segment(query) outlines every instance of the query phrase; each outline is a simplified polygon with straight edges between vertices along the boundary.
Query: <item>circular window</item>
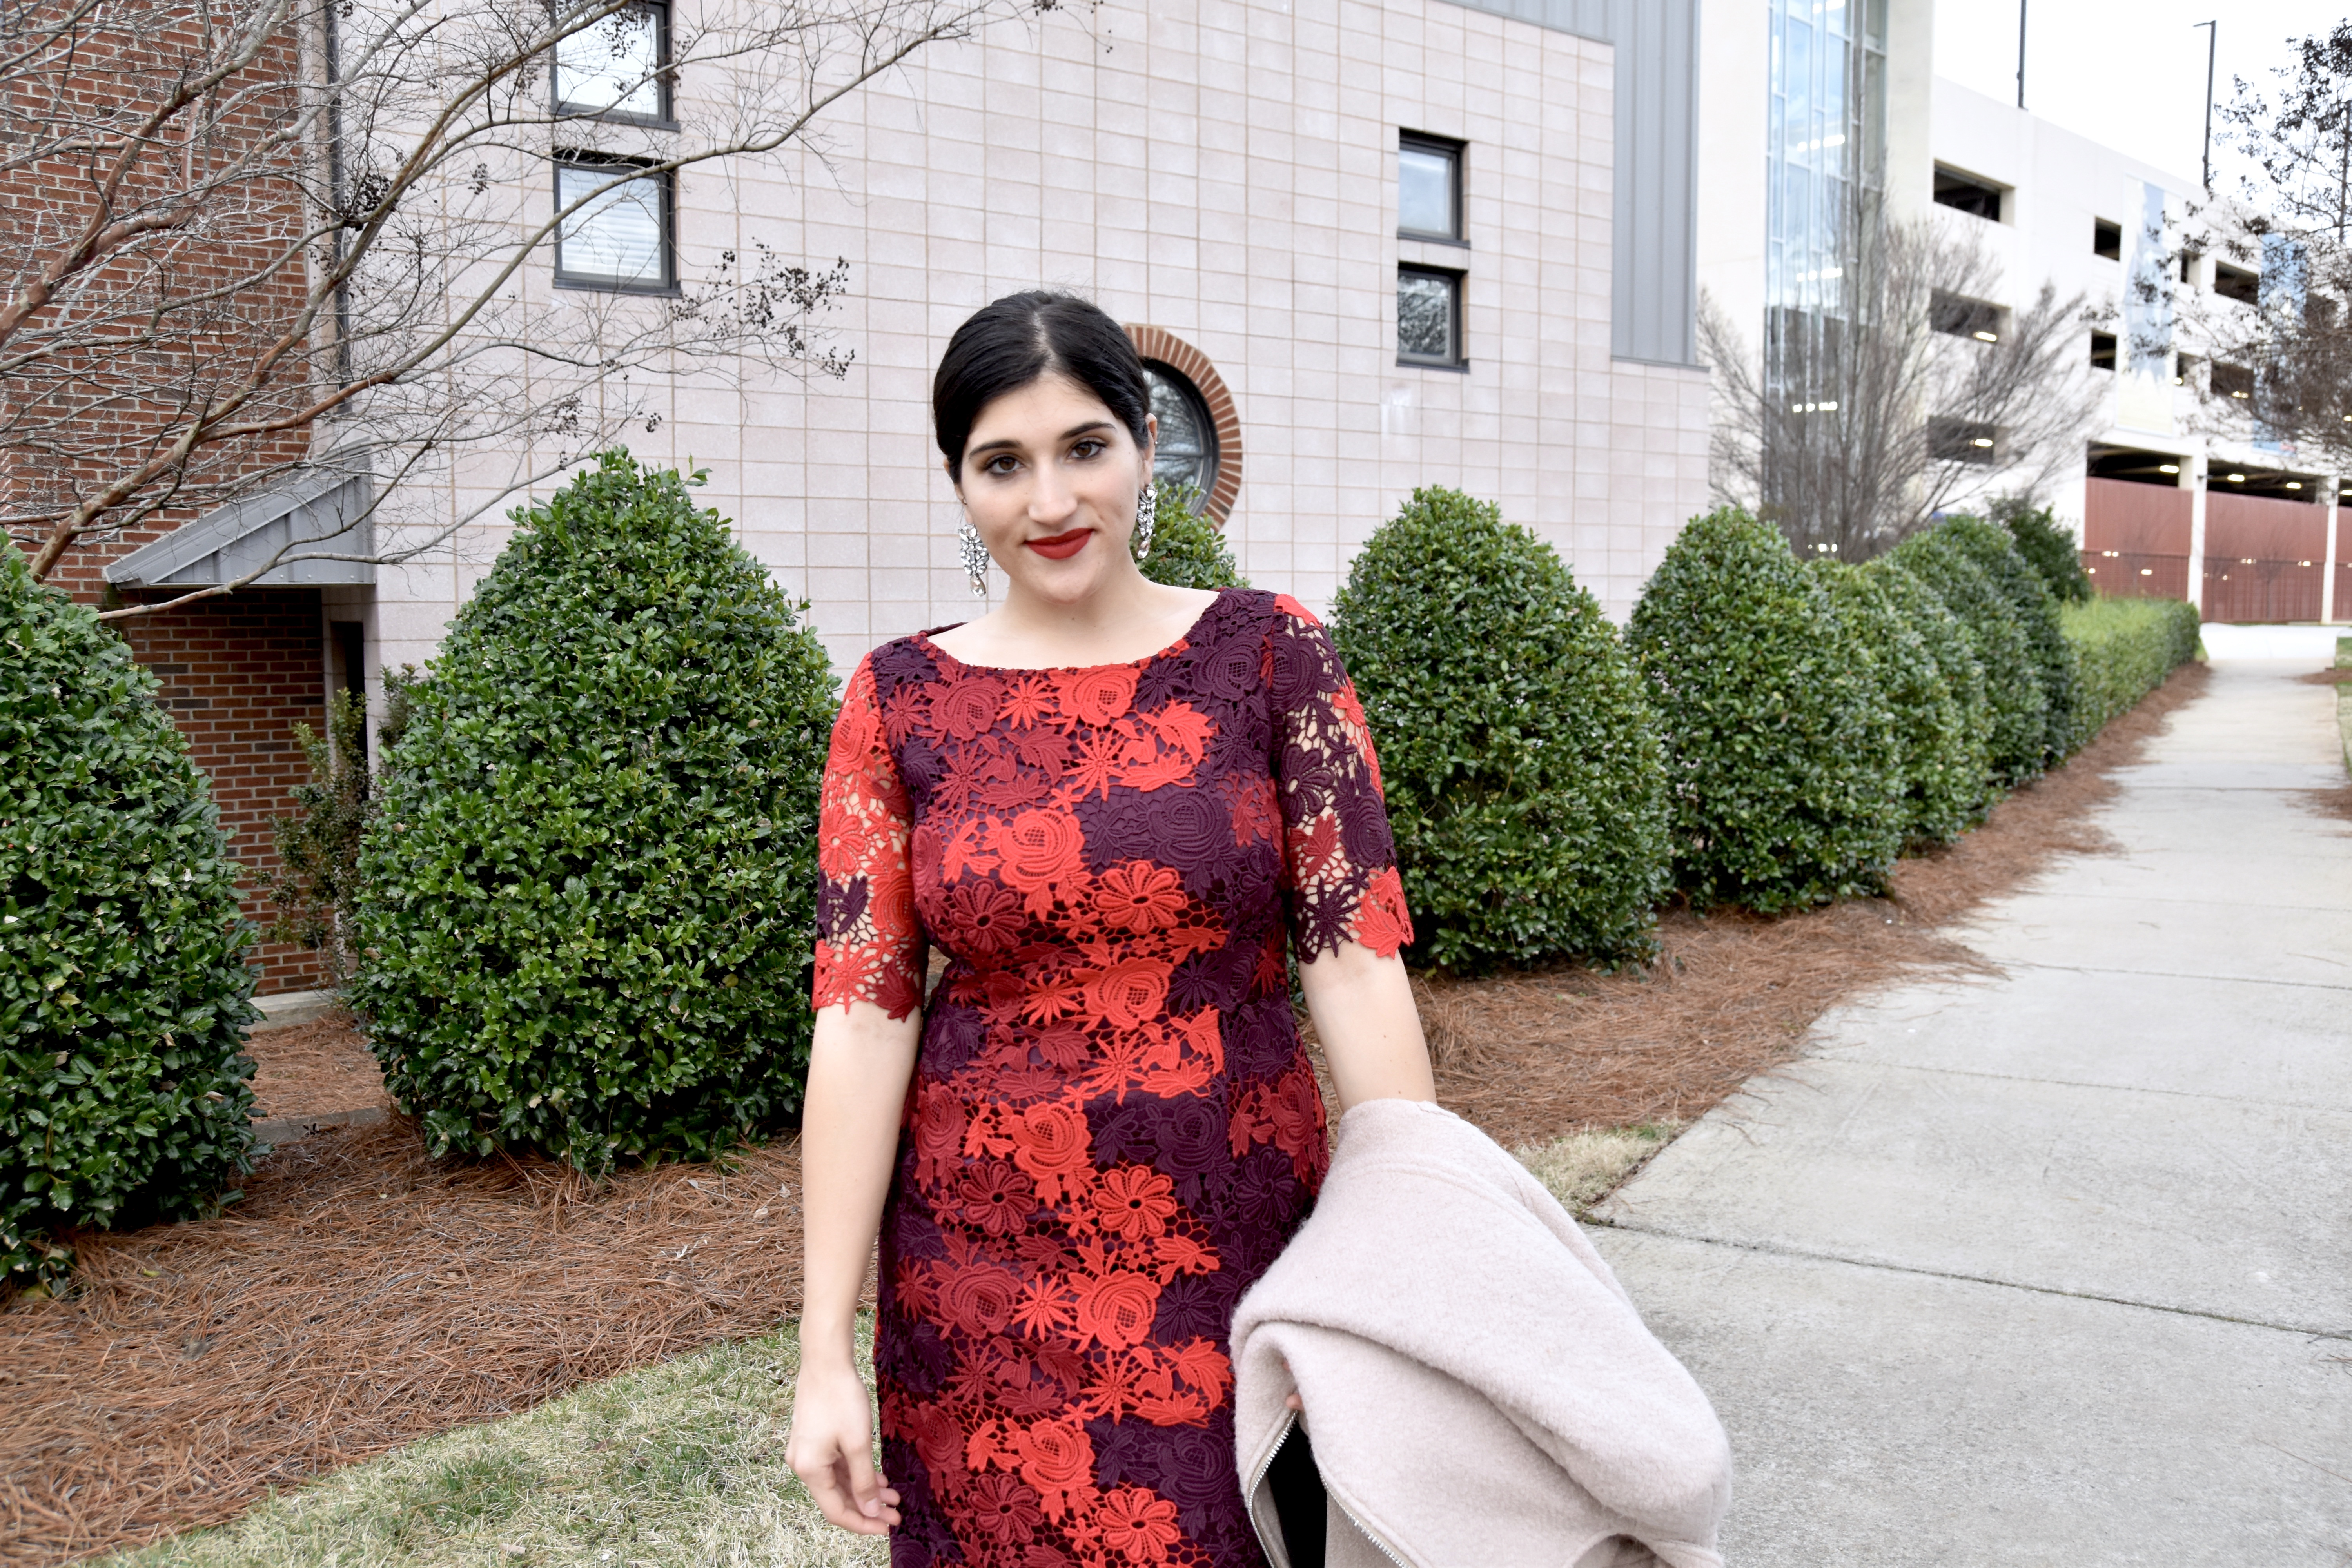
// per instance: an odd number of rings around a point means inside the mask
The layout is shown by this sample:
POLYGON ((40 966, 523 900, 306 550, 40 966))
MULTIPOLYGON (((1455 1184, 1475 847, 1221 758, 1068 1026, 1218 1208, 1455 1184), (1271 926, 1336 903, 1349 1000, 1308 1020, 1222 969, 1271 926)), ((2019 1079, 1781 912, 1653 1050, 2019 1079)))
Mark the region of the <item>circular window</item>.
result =
POLYGON ((1155 479, 1195 487, 1204 501, 1215 489, 1220 449, 1215 426, 1202 394, 1189 378, 1167 364, 1147 360, 1144 366, 1150 387, 1150 409, 1158 423, 1154 468, 1155 479))

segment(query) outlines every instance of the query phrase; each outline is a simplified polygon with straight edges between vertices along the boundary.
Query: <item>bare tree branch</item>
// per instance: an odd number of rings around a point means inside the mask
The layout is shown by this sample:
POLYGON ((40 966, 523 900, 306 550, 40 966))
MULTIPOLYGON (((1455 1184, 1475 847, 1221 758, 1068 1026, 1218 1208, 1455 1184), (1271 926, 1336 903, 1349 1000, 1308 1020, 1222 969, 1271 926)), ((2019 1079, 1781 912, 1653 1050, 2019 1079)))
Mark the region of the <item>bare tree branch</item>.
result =
MULTIPOLYGON (((0 475, 8 527, 45 578, 84 549, 239 499, 319 467, 374 472, 396 542, 375 561, 414 559, 417 534, 446 543, 450 527, 401 512, 395 477, 441 471, 471 449, 509 454, 509 478, 489 504, 573 463, 656 414, 638 387, 682 380, 844 374, 849 356, 828 346, 822 319, 851 284, 846 263, 805 267, 761 247, 702 257, 671 291, 649 294, 550 289, 545 262, 562 234, 616 193, 804 147, 829 110, 934 43, 969 37, 990 21, 1058 10, 1062 0, 690 0, 675 6, 667 62, 632 52, 630 0, 397 0, 373 8, 324 0, 39 0, 0 9, 0 177, 47 197, 0 209, 0 475), (614 60, 587 102, 555 102, 554 61, 614 60), (554 160, 611 175, 564 183, 560 204, 546 200, 554 160), (667 121, 616 110, 647 92, 673 106, 667 121)), ((110 615, 145 615, 249 584, 250 578, 110 615)))
POLYGON ((1952 507, 1989 498, 1995 487, 2029 495, 2080 458, 2080 441, 2095 411, 2098 395, 2074 367, 2085 303, 2080 296, 2061 301, 2046 282, 2028 308, 2007 313, 1987 303, 2000 293, 2000 271, 1973 237, 1957 237, 1932 220, 1872 223, 1853 236, 1851 287, 1840 310, 1820 312, 1772 311, 1754 349, 1710 297, 1702 299, 1699 325, 1702 356, 1715 374, 1715 405, 1710 432, 1712 487, 1718 501, 1745 505, 1782 529, 1796 550, 1861 561, 1884 551, 1952 507))

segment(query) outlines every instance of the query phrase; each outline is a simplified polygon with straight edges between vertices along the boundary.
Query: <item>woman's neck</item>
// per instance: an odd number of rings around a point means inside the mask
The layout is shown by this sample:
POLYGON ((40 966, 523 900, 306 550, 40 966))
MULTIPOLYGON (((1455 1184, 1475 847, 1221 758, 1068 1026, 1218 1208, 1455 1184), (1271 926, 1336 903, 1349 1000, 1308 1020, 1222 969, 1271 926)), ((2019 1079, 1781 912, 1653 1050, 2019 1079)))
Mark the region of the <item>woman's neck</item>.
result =
POLYGON ((933 642, 960 661, 978 667, 1013 668, 1076 668, 1132 662, 1160 652, 1181 637, 1216 596, 1215 591, 1179 588, 1155 584, 1131 570, 1087 596, 1069 602, 1055 601, 1013 584, 1003 603, 989 614, 935 637, 933 642))

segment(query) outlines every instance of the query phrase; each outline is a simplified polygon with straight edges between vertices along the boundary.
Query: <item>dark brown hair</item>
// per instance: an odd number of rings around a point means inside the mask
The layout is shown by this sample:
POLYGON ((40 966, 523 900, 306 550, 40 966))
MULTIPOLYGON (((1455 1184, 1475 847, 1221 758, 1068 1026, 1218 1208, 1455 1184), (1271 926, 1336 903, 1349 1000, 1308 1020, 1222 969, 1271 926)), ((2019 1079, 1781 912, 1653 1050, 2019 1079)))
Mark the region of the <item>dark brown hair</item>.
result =
POLYGON ((1050 373, 1063 374, 1091 391, 1130 432, 1139 447, 1146 442, 1150 395, 1142 363, 1125 331, 1097 305, 1071 295, 1034 289, 997 300, 972 315, 954 332, 935 373, 932 394, 936 436, 952 477, 960 482, 961 457, 980 413, 994 399, 1026 387, 1050 373))

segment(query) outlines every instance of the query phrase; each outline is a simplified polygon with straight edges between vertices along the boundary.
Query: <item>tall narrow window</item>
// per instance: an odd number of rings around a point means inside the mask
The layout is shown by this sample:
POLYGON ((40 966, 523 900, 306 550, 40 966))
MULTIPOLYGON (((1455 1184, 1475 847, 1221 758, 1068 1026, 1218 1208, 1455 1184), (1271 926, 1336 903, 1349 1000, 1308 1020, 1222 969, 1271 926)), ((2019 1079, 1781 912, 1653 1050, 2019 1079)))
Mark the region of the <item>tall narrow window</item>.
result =
POLYGON ((1461 368, 1467 359, 1463 351, 1462 317, 1463 275, 1437 268, 1401 266, 1398 277, 1398 357, 1402 363, 1445 368, 1461 368))
POLYGON ((1404 132, 1399 141, 1398 232, 1402 237, 1460 244, 1465 242, 1462 196, 1463 143, 1404 132))
POLYGON ((558 114, 584 115, 635 123, 667 124, 673 119, 667 67, 669 63, 668 7, 663 4, 635 4, 562 39, 556 47, 551 79, 552 103, 558 114))
POLYGON ((630 178, 631 163, 573 155, 556 163, 556 200, 560 215, 555 248, 555 279, 560 285, 634 292, 665 293, 675 289, 673 178, 669 171, 649 172, 630 178))

